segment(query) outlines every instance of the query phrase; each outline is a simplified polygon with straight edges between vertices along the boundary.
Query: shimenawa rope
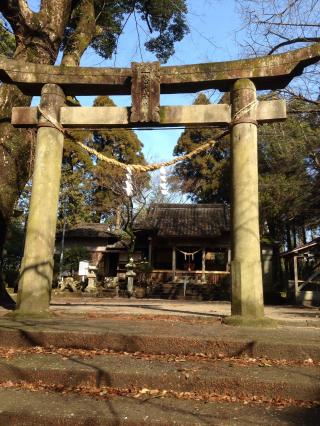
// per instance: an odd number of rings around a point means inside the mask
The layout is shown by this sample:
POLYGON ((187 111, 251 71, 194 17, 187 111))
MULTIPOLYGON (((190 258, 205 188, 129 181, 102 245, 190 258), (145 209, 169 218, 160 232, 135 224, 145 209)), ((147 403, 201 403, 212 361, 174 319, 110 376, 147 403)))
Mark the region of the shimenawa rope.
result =
MULTIPOLYGON (((68 131, 66 131, 56 119, 45 112, 38 105, 38 110, 47 121, 58 130, 69 137, 73 142, 91 154, 95 155, 100 160, 121 168, 124 170, 130 170, 138 172, 149 172, 154 171, 163 167, 167 167, 190 158, 212 147, 231 131, 228 130, 220 133, 215 140, 211 140, 180 157, 165 162, 146 165, 134 164, 130 165, 119 162, 119 161, 104 155, 93 148, 89 147, 81 142, 76 140, 68 131)), ((232 122, 239 121, 239 119, 249 112, 257 105, 258 101, 254 100, 244 107, 239 110, 232 118, 232 122)))
POLYGON ((154 171, 163 167, 167 167, 190 158, 214 146, 220 139, 229 134, 229 130, 222 132, 217 136, 216 140, 211 140, 204 144, 196 148, 190 152, 180 157, 165 162, 159 163, 154 163, 147 165, 134 164, 130 165, 120 162, 112 158, 106 156, 94 149, 75 139, 72 134, 67 131, 61 125, 54 117, 52 117, 44 111, 38 105, 38 110, 49 123, 58 130, 69 137, 72 141, 85 150, 91 154, 95 155, 99 159, 108 163, 126 170, 130 169, 136 172, 149 172, 154 171))

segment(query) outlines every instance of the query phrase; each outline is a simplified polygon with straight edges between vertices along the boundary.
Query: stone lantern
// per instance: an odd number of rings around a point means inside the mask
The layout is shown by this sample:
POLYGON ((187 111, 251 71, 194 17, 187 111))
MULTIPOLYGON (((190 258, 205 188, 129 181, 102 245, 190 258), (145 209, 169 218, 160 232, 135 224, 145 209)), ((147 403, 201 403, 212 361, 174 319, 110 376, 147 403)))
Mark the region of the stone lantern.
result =
POLYGON ((126 274, 127 284, 127 292, 129 299, 133 294, 133 289, 134 277, 136 276, 136 272, 135 274, 134 270, 136 266, 133 259, 134 258, 130 258, 128 263, 124 266, 127 270, 126 274))
POLYGON ((87 273, 88 284, 86 288, 85 287, 85 292, 91 293, 95 293, 97 291, 96 280, 96 275, 97 267, 92 265, 89 265, 88 268, 88 275, 87 273))

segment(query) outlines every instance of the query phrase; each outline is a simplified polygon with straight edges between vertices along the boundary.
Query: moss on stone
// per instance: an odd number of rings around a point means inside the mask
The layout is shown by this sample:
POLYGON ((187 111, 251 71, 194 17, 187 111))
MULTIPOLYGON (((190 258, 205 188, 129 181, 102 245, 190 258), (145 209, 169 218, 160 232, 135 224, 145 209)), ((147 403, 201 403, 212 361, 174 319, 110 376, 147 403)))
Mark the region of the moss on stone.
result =
POLYGON ((252 327, 258 327, 275 328, 278 326, 278 322, 275 320, 270 318, 264 317, 256 318, 252 317, 248 317, 238 316, 235 315, 233 316, 223 318, 223 323, 227 325, 235 326, 252 327))
POLYGON ((21 311, 18 309, 5 314, 7 315, 3 316, 9 318, 16 320, 29 319, 45 319, 54 317, 58 316, 53 312, 48 310, 36 313, 31 313, 23 311, 21 311))
POLYGON ((161 123, 165 121, 166 114, 165 109, 166 108, 160 107, 159 109, 160 121, 161 123))

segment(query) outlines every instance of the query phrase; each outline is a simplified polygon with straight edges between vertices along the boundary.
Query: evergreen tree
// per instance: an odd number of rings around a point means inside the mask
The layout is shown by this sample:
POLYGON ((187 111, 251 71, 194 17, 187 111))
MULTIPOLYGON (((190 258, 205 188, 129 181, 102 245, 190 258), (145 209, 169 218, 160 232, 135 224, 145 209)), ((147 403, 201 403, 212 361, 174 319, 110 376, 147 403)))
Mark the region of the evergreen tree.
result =
POLYGON ((0 55, 3 55, 10 58, 12 57, 15 50, 15 38, 14 36, 8 28, 8 27, 0 17, 0 55))
MULTIPOLYGON (((178 179, 177 185, 182 192, 186 193, 192 201, 200 203, 225 202, 230 202, 230 177, 229 154, 229 137, 222 140, 216 145, 204 152, 197 155, 190 159, 180 162, 175 166, 173 175, 178 179)), ((174 155, 178 156, 182 156, 210 140, 214 140, 220 131, 214 128, 194 128, 185 130, 180 137, 174 150, 174 155)), ((205 94, 200 94, 194 102, 195 105, 206 105, 210 103, 205 94)))
MULTIPOLYGON (((67 137, 65 140, 62 165, 62 171, 60 195, 60 204, 58 222, 57 226, 60 231, 64 225, 67 229, 79 223, 92 221, 93 214, 92 213, 92 160, 89 154, 67 137)), ((90 135, 83 131, 72 131, 71 134, 75 140, 83 140, 90 135)))
MULTIPOLYGON (((288 105, 289 116, 285 122, 268 124, 259 127, 258 134, 260 217, 260 222, 262 233, 268 231, 270 238, 275 241, 280 241, 284 247, 292 247, 304 242, 306 238, 306 228, 319 226, 320 201, 319 180, 320 180, 319 115, 308 113, 308 103, 294 99, 288 105)), ((207 152, 186 161, 179 163, 175 168, 175 174, 180 180, 180 188, 187 193, 190 199, 197 202, 213 202, 230 201, 230 167, 229 136, 222 143, 207 152)), ((175 149, 175 154, 183 154, 189 152, 197 146, 214 137, 216 131, 208 129, 193 129, 184 131, 175 149)), ((200 99, 201 103, 207 102, 203 95, 200 99)))
MULTIPOLYGON (((93 190, 92 197, 97 221, 104 220, 116 215, 117 208, 122 205, 126 197, 124 188, 125 186, 125 173, 124 169, 106 163, 98 159, 94 159, 95 166, 93 169, 93 190)), ((107 129, 93 132, 87 143, 105 156, 113 158, 122 163, 127 164, 145 164, 145 160, 142 151, 143 146, 141 142, 133 131, 129 129, 107 129)), ((94 106, 116 106, 109 97, 101 96, 94 101, 94 106)), ((137 186, 138 181, 142 184, 143 180, 146 184, 145 176, 134 174, 135 186, 137 186)))
POLYGON ((259 151, 259 177, 261 224, 266 222, 271 236, 291 248, 299 243, 305 242, 305 228, 308 224, 319 216, 319 205, 320 195, 318 183, 319 177, 319 171, 314 168, 312 164, 314 158, 319 149, 319 142, 320 132, 314 124, 314 118, 309 114, 305 114, 306 103, 294 100, 288 106, 289 111, 301 113, 288 114, 286 122, 265 125, 260 127, 258 135, 259 151))

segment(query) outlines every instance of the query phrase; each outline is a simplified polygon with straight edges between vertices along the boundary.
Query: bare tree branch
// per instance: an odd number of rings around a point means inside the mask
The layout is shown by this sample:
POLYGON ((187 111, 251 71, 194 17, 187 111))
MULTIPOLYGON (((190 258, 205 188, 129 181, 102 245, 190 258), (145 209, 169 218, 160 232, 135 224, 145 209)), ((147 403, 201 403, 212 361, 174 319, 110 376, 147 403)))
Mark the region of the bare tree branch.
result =
POLYGON ((320 105, 320 101, 311 99, 306 97, 300 93, 296 93, 296 92, 288 88, 286 88, 286 92, 292 96, 290 97, 294 97, 299 99, 305 102, 315 105, 320 105))
MULTIPOLYGON (((320 28, 320 24, 316 24, 300 23, 294 23, 276 22, 272 22, 273 27, 274 26, 279 26, 298 27, 313 27, 320 28)), ((257 21, 252 20, 251 22, 258 25, 270 25, 271 23, 270 21, 261 21, 257 20, 257 21)))
MULTIPOLYGON (((243 45, 244 55, 256 56, 273 54, 286 47, 307 43, 320 43, 320 24, 319 20, 320 0, 239 0, 238 5, 239 11, 245 24, 240 31, 245 34, 243 45)), ((315 102, 319 96, 319 64, 308 68, 303 74, 292 81, 287 92, 283 91, 281 92, 293 97, 293 91, 298 98, 301 92, 306 101, 315 102)))
POLYGON ((320 37, 310 37, 302 38, 298 37, 290 40, 287 40, 278 44, 271 49, 268 53, 268 55, 270 55, 280 48, 285 46, 290 45, 297 43, 314 42, 318 42, 320 41, 320 37))
POLYGON ((283 15, 288 12, 291 8, 297 4, 300 0, 292 0, 294 1, 290 1, 286 7, 285 6, 284 10, 278 13, 278 17, 280 15, 283 15))

